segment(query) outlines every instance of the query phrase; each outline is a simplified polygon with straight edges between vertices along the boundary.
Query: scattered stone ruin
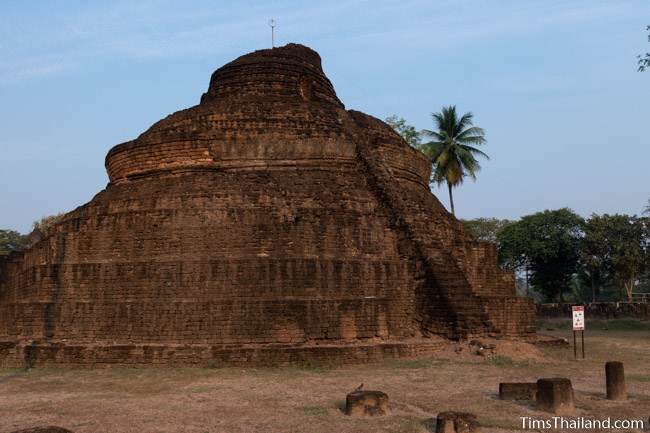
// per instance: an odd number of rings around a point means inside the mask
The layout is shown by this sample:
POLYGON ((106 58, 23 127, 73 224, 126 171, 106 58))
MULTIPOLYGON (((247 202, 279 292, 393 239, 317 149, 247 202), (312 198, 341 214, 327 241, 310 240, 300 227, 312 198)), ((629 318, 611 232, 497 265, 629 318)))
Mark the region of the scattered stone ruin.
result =
POLYGON ((377 416, 386 415, 388 412, 388 395, 380 391, 355 390, 347 395, 344 413, 350 416, 360 417, 369 416, 377 416))
POLYGON ((537 382, 507 382, 505 383, 500 383, 499 388, 499 398, 503 400, 524 400, 535 401, 537 392, 537 382))
POLYGON ((605 364, 606 376, 606 395, 608 400, 617 400, 621 401, 627 399, 627 395, 624 370, 624 366, 622 362, 616 361, 610 361, 605 364))
POLYGON ((329 361, 334 363, 361 362, 391 356, 412 356, 435 350, 435 335, 457 340, 490 335, 522 339, 534 335, 534 307, 530 300, 516 296, 513 275, 498 268, 493 244, 475 242, 429 190, 430 162, 382 121, 360 112, 345 109, 321 67, 320 55, 305 46, 293 44, 246 54, 216 70, 198 105, 163 118, 136 139, 111 148, 104 162, 111 182, 88 203, 66 214, 47 235, 27 251, 0 260, 0 363, 51 364, 225 364, 329 361))
POLYGON ((473 413, 448 411, 446 412, 442 412, 437 415, 435 433, 480 433, 481 429, 476 417, 473 413))
POLYGON ((537 383, 536 400, 538 409, 544 411, 563 416, 575 415, 575 399, 571 381, 566 378, 557 378, 544 378, 538 379, 537 383))

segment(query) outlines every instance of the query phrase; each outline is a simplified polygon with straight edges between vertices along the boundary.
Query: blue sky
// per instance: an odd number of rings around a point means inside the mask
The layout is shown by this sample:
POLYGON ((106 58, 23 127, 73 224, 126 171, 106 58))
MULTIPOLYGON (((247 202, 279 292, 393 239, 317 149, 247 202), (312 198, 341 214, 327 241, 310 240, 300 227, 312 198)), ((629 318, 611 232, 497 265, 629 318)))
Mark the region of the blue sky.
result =
MULTIPOLYGON (((324 68, 346 106, 383 118, 395 112, 419 128, 431 128, 430 113, 453 103, 462 111, 473 111, 477 123, 488 131, 485 151, 491 155, 475 183, 468 181, 455 192, 457 215, 464 218, 487 216, 514 218, 543 209, 568 206, 580 213, 640 213, 650 196, 650 150, 647 129, 650 117, 650 72, 636 73, 635 56, 650 49, 644 28, 650 23, 650 1, 460 1, 245 1, 119 1, 111 2, 2 0, 0 8, 0 227, 27 232, 35 218, 72 209, 88 201, 107 184, 103 157, 113 145, 134 138, 162 116, 197 103, 214 69, 242 54, 270 46, 269 17, 278 20, 277 43, 300 42, 320 52, 324 68)), ((434 191, 447 204, 445 188, 434 191)))

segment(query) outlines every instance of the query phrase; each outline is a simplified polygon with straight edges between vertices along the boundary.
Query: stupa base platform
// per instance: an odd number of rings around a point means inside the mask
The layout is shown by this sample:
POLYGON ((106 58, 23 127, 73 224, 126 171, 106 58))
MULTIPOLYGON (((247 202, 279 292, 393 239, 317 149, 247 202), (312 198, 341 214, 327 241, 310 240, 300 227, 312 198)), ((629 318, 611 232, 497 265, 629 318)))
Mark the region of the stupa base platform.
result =
POLYGON ((0 367, 40 367, 63 366, 88 367, 173 367, 177 366, 212 367, 242 366, 259 367, 292 365, 301 366, 319 366, 355 364, 381 361, 387 359, 412 358, 434 354, 441 351, 450 343, 446 340, 437 338, 424 338, 402 341, 375 341, 366 343, 334 344, 289 344, 243 345, 233 346, 201 344, 184 345, 117 343, 78 344, 61 341, 33 342, 0 341, 0 367))

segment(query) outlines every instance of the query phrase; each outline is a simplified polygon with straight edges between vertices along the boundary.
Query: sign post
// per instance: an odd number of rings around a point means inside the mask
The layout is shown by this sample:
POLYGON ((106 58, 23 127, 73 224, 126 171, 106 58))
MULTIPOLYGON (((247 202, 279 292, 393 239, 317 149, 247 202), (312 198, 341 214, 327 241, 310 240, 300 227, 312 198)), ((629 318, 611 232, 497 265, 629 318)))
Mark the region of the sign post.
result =
POLYGON ((574 347, 574 359, 577 359, 577 349, 576 332, 579 331, 581 332, 582 354, 582 358, 585 359, 584 334, 585 325, 584 310, 584 306, 572 306, 573 337, 574 347))

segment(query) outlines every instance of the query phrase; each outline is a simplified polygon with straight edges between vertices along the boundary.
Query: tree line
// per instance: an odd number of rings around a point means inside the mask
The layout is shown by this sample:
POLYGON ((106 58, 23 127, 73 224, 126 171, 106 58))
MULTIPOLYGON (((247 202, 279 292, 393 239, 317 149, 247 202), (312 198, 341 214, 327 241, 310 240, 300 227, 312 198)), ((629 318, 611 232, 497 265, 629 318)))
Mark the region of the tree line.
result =
POLYGON ((588 218, 584 218, 567 208, 539 212, 525 216, 516 221, 488 218, 462 220, 467 230, 478 240, 494 242, 497 246, 501 265, 516 272, 521 286, 539 301, 554 302, 566 302, 631 301, 634 293, 650 293, 650 204, 642 216, 619 214, 593 214, 588 218))

